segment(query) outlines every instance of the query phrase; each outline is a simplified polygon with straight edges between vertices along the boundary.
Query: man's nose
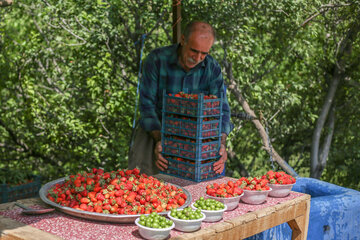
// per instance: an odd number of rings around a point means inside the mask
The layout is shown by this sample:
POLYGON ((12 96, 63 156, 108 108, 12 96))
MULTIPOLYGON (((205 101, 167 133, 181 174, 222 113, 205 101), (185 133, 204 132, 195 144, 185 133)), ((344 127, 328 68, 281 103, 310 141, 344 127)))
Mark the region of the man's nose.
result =
POLYGON ((203 60, 203 58, 204 58, 202 53, 195 53, 193 57, 193 59, 197 62, 199 62, 203 60))

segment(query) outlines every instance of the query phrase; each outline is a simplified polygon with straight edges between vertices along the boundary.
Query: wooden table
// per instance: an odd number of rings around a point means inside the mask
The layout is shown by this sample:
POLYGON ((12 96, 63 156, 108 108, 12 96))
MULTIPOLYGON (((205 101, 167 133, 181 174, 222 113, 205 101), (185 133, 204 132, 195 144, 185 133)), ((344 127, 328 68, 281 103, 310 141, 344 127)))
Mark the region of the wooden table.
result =
MULTIPOLYGON (((292 231, 292 239, 301 240, 306 239, 309 221, 310 203, 310 195, 303 194, 298 197, 275 205, 267 207, 251 212, 217 223, 212 224, 193 233, 185 233, 174 237, 171 239, 205 239, 209 240, 214 239, 241 239, 246 238, 283 223, 288 223, 292 231)), ((0 214, 0 240, 17 239, 32 240, 30 239, 43 240, 62 239, 59 237, 25 224, 16 221, 0 214)), ((17 201, 27 206, 36 205, 41 205, 46 207, 44 203, 38 198, 31 198, 17 201)), ((0 204, 0 211, 9 210, 15 207, 13 202, 11 203, 0 204)))
POLYGON ((188 239, 205 239, 209 240, 216 239, 241 239, 249 237, 273 227, 274 227, 283 223, 288 223, 293 232, 292 235, 292 239, 302 240, 307 238, 307 233, 309 220, 310 206, 310 195, 305 194, 300 197, 274 206, 265 208, 260 210, 242 215, 232 219, 207 227, 209 228, 202 229, 194 233, 183 234, 173 239, 183 240, 188 239))

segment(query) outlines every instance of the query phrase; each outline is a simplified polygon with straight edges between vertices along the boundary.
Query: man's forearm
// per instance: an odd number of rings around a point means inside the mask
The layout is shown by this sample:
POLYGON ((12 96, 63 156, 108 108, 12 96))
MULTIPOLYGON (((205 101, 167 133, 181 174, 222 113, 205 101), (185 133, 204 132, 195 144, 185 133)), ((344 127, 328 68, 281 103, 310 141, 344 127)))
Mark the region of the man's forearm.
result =
POLYGON ((162 141, 161 140, 161 132, 158 130, 153 130, 155 131, 151 131, 150 134, 155 141, 156 142, 162 141))
POLYGON ((223 133, 222 133, 221 140, 221 144, 225 146, 226 148, 226 144, 227 134, 223 133))

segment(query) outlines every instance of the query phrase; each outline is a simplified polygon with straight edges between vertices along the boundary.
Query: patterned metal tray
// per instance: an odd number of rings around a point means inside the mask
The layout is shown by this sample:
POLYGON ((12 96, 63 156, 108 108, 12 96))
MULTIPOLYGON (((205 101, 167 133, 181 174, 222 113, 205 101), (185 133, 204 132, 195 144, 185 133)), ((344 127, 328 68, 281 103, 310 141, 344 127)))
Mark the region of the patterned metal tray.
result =
MULTIPOLYGON (((69 207, 65 207, 51 201, 46 197, 49 189, 56 184, 61 184, 65 181, 65 177, 49 182, 42 186, 39 192, 39 195, 43 202, 55 208, 60 211, 73 216, 87 219, 91 220, 107 222, 120 223, 134 223, 136 219, 140 216, 140 214, 132 215, 126 215, 108 214, 98 213, 83 211, 75 209, 69 207)), ((192 201, 192 197, 190 193, 185 189, 175 184, 170 184, 183 190, 187 197, 187 199, 183 205, 178 209, 182 209, 190 205, 192 201)), ((158 214, 165 215, 170 211, 165 211, 158 214)))

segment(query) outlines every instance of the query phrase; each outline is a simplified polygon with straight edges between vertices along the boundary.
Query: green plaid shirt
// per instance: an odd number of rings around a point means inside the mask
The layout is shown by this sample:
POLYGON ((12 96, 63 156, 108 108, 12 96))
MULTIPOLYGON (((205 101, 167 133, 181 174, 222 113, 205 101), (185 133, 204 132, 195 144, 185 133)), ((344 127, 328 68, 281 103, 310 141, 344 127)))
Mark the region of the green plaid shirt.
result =
MULTIPOLYGON (((144 61, 142 77, 140 85, 140 126, 146 131, 161 130, 161 117, 163 90, 165 89, 167 93, 176 93, 183 91, 189 93, 203 93, 207 95, 211 94, 220 97, 222 92, 225 90, 223 77, 221 72, 221 68, 217 61, 209 55, 199 64, 188 72, 181 67, 178 61, 178 55, 177 51, 179 46, 177 43, 173 45, 156 49, 151 52, 144 61)), ((230 115, 230 110, 227 98, 224 96, 222 127, 222 132, 228 135, 231 130, 230 115)))

